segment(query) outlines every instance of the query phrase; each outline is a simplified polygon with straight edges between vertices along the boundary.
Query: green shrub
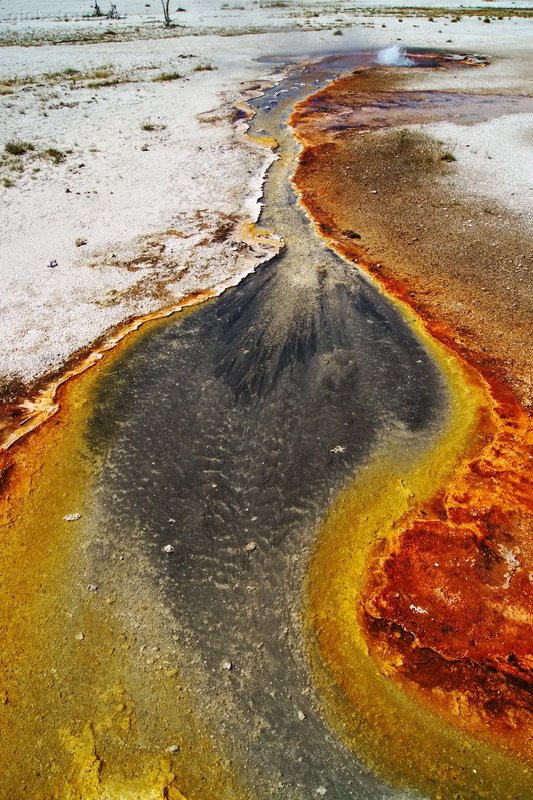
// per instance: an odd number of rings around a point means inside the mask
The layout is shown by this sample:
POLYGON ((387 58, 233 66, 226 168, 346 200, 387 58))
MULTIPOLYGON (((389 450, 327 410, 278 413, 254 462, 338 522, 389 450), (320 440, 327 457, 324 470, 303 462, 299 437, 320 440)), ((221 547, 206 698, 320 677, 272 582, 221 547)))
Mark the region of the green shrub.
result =
POLYGON ((181 78, 183 76, 177 72, 162 72, 157 76, 152 79, 153 81, 158 82, 173 81, 181 78))
POLYGON ((66 154, 62 151, 54 147, 50 147, 43 151, 42 154, 45 157, 50 159, 56 164, 62 163, 66 158, 66 154))
POLYGON ((32 143, 19 140, 11 140, 6 143, 4 148, 5 152, 11 155, 18 156, 24 155, 29 151, 35 150, 35 147, 32 143))

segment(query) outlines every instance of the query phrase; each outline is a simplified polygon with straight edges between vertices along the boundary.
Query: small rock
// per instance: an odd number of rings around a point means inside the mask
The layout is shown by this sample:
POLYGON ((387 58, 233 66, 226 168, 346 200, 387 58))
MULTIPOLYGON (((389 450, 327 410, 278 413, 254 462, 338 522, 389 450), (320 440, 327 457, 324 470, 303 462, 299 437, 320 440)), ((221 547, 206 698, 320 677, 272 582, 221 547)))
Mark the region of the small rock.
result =
POLYGON ((148 151, 149 149, 148 145, 145 144, 141 146, 140 150, 144 152, 148 151))
POLYGON ((222 668, 229 671, 230 670, 232 670, 233 666, 232 662, 230 661, 226 661, 222 663, 222 668))
POLYGON ((54 268, 58 266, 58 264, 57 260, 54 259, 50 261, 47 266, 50 268, 54 268))
POLYGON ((167 752, 172 753, 176 753, 180 751, 180 747, 177 745, 171 745, 167 748, 167 752))
POLYGON ((78 632, 75 637, 78 641, 82 641, 85 638, 83 633, 82 632, 78 632))
POLYGON ((304 721, 306 718, 306 716, 304 712, 300 710, 299 710, 297 714, 298 718, 300 721, 304 721))
POLYGON ((324 797, 327 792, 327 791, 326 787, 322 786, 317 787, 317 788, 315 793, 319 796, 324 797))
POLYGON ((80 247, 85 245, 87 244, 87 240, 84 238, 77 238, 75 241, 75 243, 76 247, 80 247))
POLYGON ((90 592, 95 592, 99 589, 98 585, 91 583, 87 585, 87 591, 90 592))
POLYGON ((82 516, 81 513, 75 512, 76 513, 71 513, 64 516, 63 519, 68 522, 75 521, 79 520, 82 516))
POLYGON ((346 448, 340 445, 338 445, 331 449, 330 448, 330 452, 334 454, 340 454, 345 452, 346 448))
POLYGON ((174 552, 175 548, 170 544, 168 544, 162 547, 162 551, 166 553, 170 553, 174 552))
POLYGON ((250 541, 244 546, 244 550, 247 552, 252 552, 256 550, 257 549, 257 545, 254 541, 250 541))

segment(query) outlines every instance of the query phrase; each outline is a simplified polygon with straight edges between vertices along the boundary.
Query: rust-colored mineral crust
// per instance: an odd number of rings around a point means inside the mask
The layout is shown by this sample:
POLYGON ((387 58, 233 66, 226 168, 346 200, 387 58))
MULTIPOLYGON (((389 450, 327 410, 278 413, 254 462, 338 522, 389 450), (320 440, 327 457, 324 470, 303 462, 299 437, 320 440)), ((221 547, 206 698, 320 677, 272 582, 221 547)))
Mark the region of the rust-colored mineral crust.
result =
MULTIPOLYGON (((523 404, 532 375, 518 348, 528 353, 527 325, 508 323, 500 284, 489 282, 480 310, 474 308, 476 287, 498 266, 499 249, 494 247, 494 265, 478 250, 479 261, 469 257, 467 278, 448 254, 446 219, 454 226, 460 218, 417 210, 415 193, 409 198, 406 187, 431 193, 436 205, 453 206, 453 201, 431 183, 431 175, 403 177, 383 149, 372 154, 373 130, 445 117, 446 99, 433 97, 431 93, 405 92, 405 71, 396 78, 391 70, 359 71, 328 86, 298 106, 291 123, 303 147, 295 183, 320 232, 342 255, 370 273, 392 294, 410 305, 424 321, 428 331, 478 371, 488 385, 486 414, 479 422, 477 442, 440 494, 399 521, 391 541, 381 545, 368 567, 366 585, 354 611, 361 618, 370 650, 382 669, 458 725, 527 756, 532 730, 533 658, 532 654, 533 590, 531 420, 523 404), (387 224, 406 229, 405 240, 388 236, 387 224), (379 190, 382 200, 373 217, 368 209, 379 190), (417 228, 430 240, 418 248, 417 228), (498 342, 493 348, 492 330, 498 330, 498 342)), ((474 121, 486 114, 493 97, 464 97, 464 121, 474 121)), ((520 276, 505 275, 507 293, 520 311, 520 276)), ((501 108, 517 110, 522 101, 507 97, 501 108)), ((472 203, 460 212, 473 218, 472 203)), ((461 98, 449 101, 455 109, 461 98)), ((418 164, 427 171, 428 160, 418 164)))

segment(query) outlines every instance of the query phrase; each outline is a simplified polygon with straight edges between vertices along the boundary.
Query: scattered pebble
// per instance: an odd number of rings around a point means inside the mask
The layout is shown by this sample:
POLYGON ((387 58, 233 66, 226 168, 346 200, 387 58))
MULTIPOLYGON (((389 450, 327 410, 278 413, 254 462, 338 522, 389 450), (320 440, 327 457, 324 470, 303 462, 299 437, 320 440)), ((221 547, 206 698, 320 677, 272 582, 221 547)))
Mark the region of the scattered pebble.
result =
POLYGON ((95 592, 99 589, 98 585, 91 583, 87 585, 87 591, 91 592, 95 592))
POLYGON ((233 668, 233 665, 231 661, 226 661, 222 663, 222 668, 229 671, 230 670, 233 668))
POLYGON ((300 710, 299 710, 297 714, 298 718, 300 721, 304 721, 306 718, 306 716, 304 712, 300 710))
POLYGON ((250 541, 244 546, 244 550, 247 552, 252 552, 256 550, 257 549, 257 545, 254 541, 250 541))
POLYGON ((77 513, 74 513, 68 514, 63 517, 64 521, 70 522, 79 520, 82 516, 81 513, 75 512, 77 513))
POLYGON ((162 551, 166 553, 171 553, 175 551, 175 548, 170 544, 168 544, 162 547, 162 551))
POLYGON ((83 632, 78 632, 75 637, 78 641, 81 641, 85 639, 83 632))
POLYGON ((167 748, 167 752, 171 753, 175 753, 179 752, 180 748, 178 745, 171 745, 167 748))

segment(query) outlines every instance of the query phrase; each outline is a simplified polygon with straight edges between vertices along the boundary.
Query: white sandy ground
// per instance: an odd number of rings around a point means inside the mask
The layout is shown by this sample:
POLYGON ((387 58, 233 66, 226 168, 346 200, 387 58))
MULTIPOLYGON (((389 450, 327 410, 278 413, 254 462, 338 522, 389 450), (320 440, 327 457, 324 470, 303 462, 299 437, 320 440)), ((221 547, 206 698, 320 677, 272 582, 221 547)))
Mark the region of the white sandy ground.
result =
MULTIPOLYGON (((399 40, 406 46, 444 47, 494 55, 493 66, 459 73, 420 74, 420 87, 499 91, 533 95, 533 21, 506 19, 484 24, 481 19, 437 20, 358 16, 344 11, 350 4, 310 2, 278 8, 243 0, 226 8, 212 0, 184 4, 187 28, 174 30, 171 38, 144 38, 162 35, 158 3, 118 2, 128 17, 118 23, 138 38, 119 42, 0 47, 0 81, 30 76, 35 82, 10 87, 11 94, 0 94, 0 151, 13 138, 31 142, 36 149, 21 158, 22 172, 13 171, 14 159, 0 167, 0 333, 3 345, 0 355, 0 374, 31 381, 61 366, 68 357, 129 316, 172 304, 191 292, 235 283, 278 245, 262 240, 245 245, 236 222, 257 217, 261 182, 272 155, 244 140, 231 123, 230 110, 244 88, 256 82, 276 80, 276 68, 255 59, 275 53, 301 56, 357 47, 383 47, 399 40), (124 83, 96 88, 41 76, 74 68, 83 73, 105 66, 124 83), (223 36, 204 31, 255 27, 273 32, 223 36), (58 165, 38 154, 51 146, 68 153, 58 165), (152 81, 161 71, 181 73, 181 78, 166 82, 152 81), (196 66, 208 64, 215 69, 195 72, 196 66), (141 129, 144 122, 157 126, 152 132, 141 129), (320 30, 304 30, 311 23, 320 30)), ((450 143, 457 155, 456 188, 481 192, 519 212, 531 211, 533 119, 525 114, 468 127, 445 123, 431 127, 431 134, 450 143)), ((39 34, 110 24, 77 19, 90 3, 44 0, 0 0, 0 39, 14 31, 39 34), (63 22, 53 17, 61 9, 63 22)), ((486 4, 488 12, 495 13, 496 3, 486 4)))

